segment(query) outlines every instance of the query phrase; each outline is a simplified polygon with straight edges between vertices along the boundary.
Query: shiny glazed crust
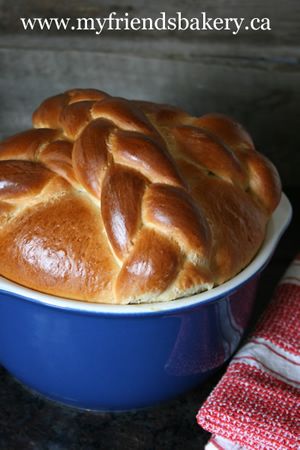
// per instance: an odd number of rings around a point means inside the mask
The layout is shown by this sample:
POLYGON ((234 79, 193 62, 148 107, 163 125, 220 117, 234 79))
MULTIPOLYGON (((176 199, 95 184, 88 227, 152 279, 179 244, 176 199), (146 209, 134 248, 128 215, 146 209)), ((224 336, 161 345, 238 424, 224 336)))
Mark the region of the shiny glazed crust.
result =
POLYGON ((174 107, 113 97, 93 89, 75 89, 45 100, 33 114, 34 128, 7 139, 0 144, 0 275, 32 289, 58 296, 92 302, 121 304, 170 300, 209 289, 233 277, 250 262, 263 242, 267 221, 280 200, 281 189, 279 177, 273 165, 255 149, 251 137, 240 125, 225 116, 212 114, 196 118, 174 107))

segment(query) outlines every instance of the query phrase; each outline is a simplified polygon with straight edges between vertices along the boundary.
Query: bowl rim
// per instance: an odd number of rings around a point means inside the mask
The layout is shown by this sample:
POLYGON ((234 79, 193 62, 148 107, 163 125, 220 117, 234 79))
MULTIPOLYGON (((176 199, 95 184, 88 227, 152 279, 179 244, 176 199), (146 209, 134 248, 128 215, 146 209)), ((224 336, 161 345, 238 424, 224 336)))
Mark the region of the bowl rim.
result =
POLYGON ((271 217, 267 226, 266 235, 263 244, 255 257, 245 268, 234 277, 226 282, 210 290, 175 300, 163 302, 125 305, 105 304, 87 302, 62 298, 43 293, 24 287, 4 278, 0 276, 0 294, 8 295, 41 305, 52 307, 75 313, 111 316, 139 316, 160 315, 166 313, 174 313, 188 309, 192 309, 200 305, 214 302, 236 291, 253 278, 265 267, 272 255, 280 239, 290 223, 292 216, 292 206, 286 195, 282 193, 280 202, 271 217))

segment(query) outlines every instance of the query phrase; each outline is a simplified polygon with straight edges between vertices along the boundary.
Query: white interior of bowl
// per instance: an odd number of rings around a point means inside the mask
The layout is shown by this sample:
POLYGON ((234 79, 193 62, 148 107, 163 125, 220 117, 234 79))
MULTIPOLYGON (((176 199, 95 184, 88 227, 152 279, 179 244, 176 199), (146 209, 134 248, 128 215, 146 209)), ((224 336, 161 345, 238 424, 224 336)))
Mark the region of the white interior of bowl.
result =
POLYGON ((90 303, 65 299, 41 293, 21 286, 0 276, 0 291, 12 293, 16 295, 35 302, 44 303, 61 308, 82 311, 86 311, 112 314, 141 314, 162 311, 167 311, 174 310, 212 300, 225 295, 229 292, 238 288, 238 286, 244 283, 262 268, 266 263, 275 249, 283 233, 291 220, 292 212, 291 204, 283 193, 278 206, 274 212, 268 226, 265 240, 259 252, 250 264, 240 273, 230 280, 219 286, 207 291, 177 300, 161 303, 155 303, 135 305, 111 305, 90 303))

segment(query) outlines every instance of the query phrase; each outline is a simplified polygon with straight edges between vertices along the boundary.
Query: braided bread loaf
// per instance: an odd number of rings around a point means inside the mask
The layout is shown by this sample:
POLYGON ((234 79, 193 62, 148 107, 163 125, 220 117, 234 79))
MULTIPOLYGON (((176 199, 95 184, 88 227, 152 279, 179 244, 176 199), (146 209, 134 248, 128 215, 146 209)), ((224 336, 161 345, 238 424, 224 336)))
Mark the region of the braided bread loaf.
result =
POLYGON ((168 106, 113 97, 100 91, 77 89, 46 99, 33 115, 34 128, 7 139, 0 144, 0 275, 35 290, 69 298, 100 303, 132 303, 170 300, 211 288, 234 276, 248 264, 257 252, 264 238, 266 224, 280 197, 281 187, 277 171, 269 161, 255 150, 250 135, 239 125, 223 115, 206 115, 195 119, 179 109, 168 106))

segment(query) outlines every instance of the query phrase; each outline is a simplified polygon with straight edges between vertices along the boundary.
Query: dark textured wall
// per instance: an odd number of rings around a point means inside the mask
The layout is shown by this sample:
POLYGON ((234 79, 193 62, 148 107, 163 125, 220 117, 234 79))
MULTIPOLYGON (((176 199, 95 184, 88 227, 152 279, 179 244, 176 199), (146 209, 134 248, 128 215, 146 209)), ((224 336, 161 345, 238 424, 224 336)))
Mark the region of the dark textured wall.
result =
POLYGON ((96 87, 117 95, 147 99, 176 104, 195 114, 211 111, 218 111, 230 114, 245 124, 252 134, 258 148, 270 157, 279 169, 285 186, 299 186, 300 148, 300 27, 300 2, 296 0, 281 1, 277 0, 223 0, 183 1, 133 0, 126 2, 88 0, 84 2, 77 0, 67 2, 34 0, 9 2, 0 0, 0 138, 30 126, 30 113, 44 97, 72 87, 96 87), (273 31, 267 32, 242 32, 235 36, 228 32, 106 32, 100 37, 91 32, 78 33, 48 32, 23 32, 19 17, 105 17, 111 10, 121 14, 127 10, 132 16, 157 16, 162 9, 170 15, 180 11, 188 17, 199 16, 202 10, 215 17, 270 17, 273 31))

